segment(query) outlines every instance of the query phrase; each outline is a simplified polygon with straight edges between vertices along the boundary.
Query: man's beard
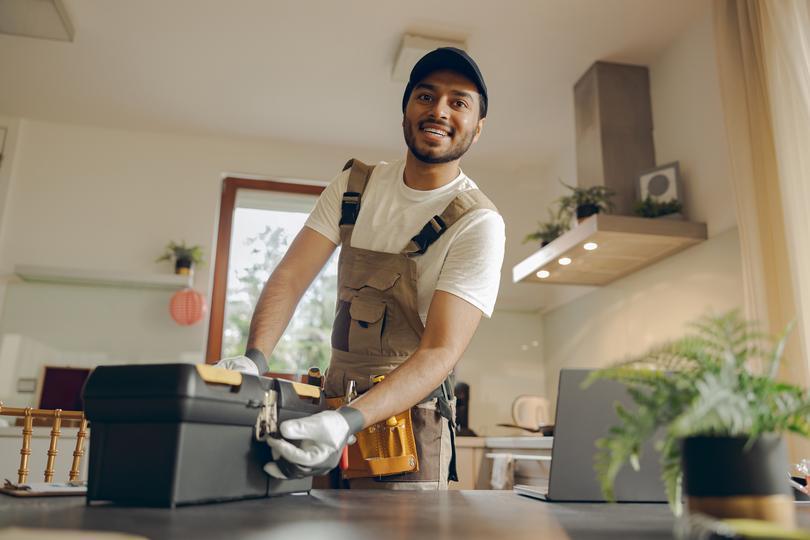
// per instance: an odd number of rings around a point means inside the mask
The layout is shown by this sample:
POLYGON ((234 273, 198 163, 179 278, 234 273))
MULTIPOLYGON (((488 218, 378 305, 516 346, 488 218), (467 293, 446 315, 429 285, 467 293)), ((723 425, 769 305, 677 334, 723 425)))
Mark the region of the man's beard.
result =
POLYGON ((438 164, 445 163, 457 160, 465 154, 469 149, 473 142, 475 132, 471 131, 451 145, 449 149, 441 154, 428 154, 421 151, 417 148, 411 123, 407 121, 403 123, 403 131, 406 144, 411 152, 419 161, 430 164, 438 164))

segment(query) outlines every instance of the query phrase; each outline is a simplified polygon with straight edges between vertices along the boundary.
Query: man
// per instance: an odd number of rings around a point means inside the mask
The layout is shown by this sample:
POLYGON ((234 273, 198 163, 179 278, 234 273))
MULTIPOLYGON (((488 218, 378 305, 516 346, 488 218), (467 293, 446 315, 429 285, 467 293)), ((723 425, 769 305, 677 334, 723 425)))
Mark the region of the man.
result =
POLYGON ((338 303, 332 338, 333 354, 323 390, 339 408, 281 424, 282 439, 268 439, 275 459, 264 469, 278 479, 325 473, 337 465, 344 446, 358 435, 360 442, 350 448, 351 462, 344 476, 353 479, 350 486, 429 489, 446 489, 448 478, 456 479, 452 461, 453 397, 448 378, 476 330, 482 314, 490 317, 497 294, 504 247, 504 224, 501 216, 459 167, 460 159, 480 137, 487 111, 487 89, 477 64, 462 50, 443 47, 427 54, 414 66, 403 96, 403 131, 408 150, 404 161, 367 166, 354 160, 326 187, 309 219, 266 284, 252 319, 246 356, 221 360, 219 366, 256 373, 266 370, 266 361, 287 325, 300 298, 336 248, 342 244, 338 276, 338 303), (348 405, 340 399, 353 387, 361 395, 348 405), (368 457, 367 449, 378 448, 382 454, 368 457), (409 460, 397 459, 397 452, 409 455, 409 460))

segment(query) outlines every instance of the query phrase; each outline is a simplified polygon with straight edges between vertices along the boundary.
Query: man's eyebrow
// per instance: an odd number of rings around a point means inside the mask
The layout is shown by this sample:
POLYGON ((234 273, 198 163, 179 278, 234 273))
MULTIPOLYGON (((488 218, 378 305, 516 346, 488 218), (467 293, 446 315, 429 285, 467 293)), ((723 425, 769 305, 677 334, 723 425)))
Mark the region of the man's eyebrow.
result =
POLYGON ((459 96, 467 98, 471 100, 473 100, 473 95, 470 93, 465 91, 455 90, 451 92, 451 93, 457 96, 459 96))

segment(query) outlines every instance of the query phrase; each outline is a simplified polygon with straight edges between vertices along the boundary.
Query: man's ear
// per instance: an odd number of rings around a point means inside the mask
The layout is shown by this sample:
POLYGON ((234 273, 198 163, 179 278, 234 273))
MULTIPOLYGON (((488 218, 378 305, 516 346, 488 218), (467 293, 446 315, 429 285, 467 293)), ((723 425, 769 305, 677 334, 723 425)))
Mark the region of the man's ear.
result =
POLYGON ((479 138, 484 126, 485 118, 481 118, 477 123, 473 140, 473 143, 477 142, 478 138, 479 138))

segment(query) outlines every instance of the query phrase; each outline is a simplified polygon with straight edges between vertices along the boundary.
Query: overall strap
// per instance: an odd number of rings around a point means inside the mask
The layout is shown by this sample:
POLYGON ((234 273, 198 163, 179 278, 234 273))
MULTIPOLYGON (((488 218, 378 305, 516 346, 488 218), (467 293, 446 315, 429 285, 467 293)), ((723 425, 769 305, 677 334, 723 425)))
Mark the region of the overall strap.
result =
POLYGON ((349 246, 353 229, 360 211, 360 202, 361 198, 374 167, 355 159, 351 159, 343 166, 343 171, 350 170, 347 189, 343 196, 341 206, 341 216, 339 221, 341 241, 344 246, 349 246))
POLYGON ((412 238, 402 253, 409 256, 421 255, 448 229, 468 212, 481 209, 490 209, 497 212, 497 208, 479 189, 471 189, 458 194, 448 205, 441 214, 433 217, 422 229, 417 235, 412 238))

